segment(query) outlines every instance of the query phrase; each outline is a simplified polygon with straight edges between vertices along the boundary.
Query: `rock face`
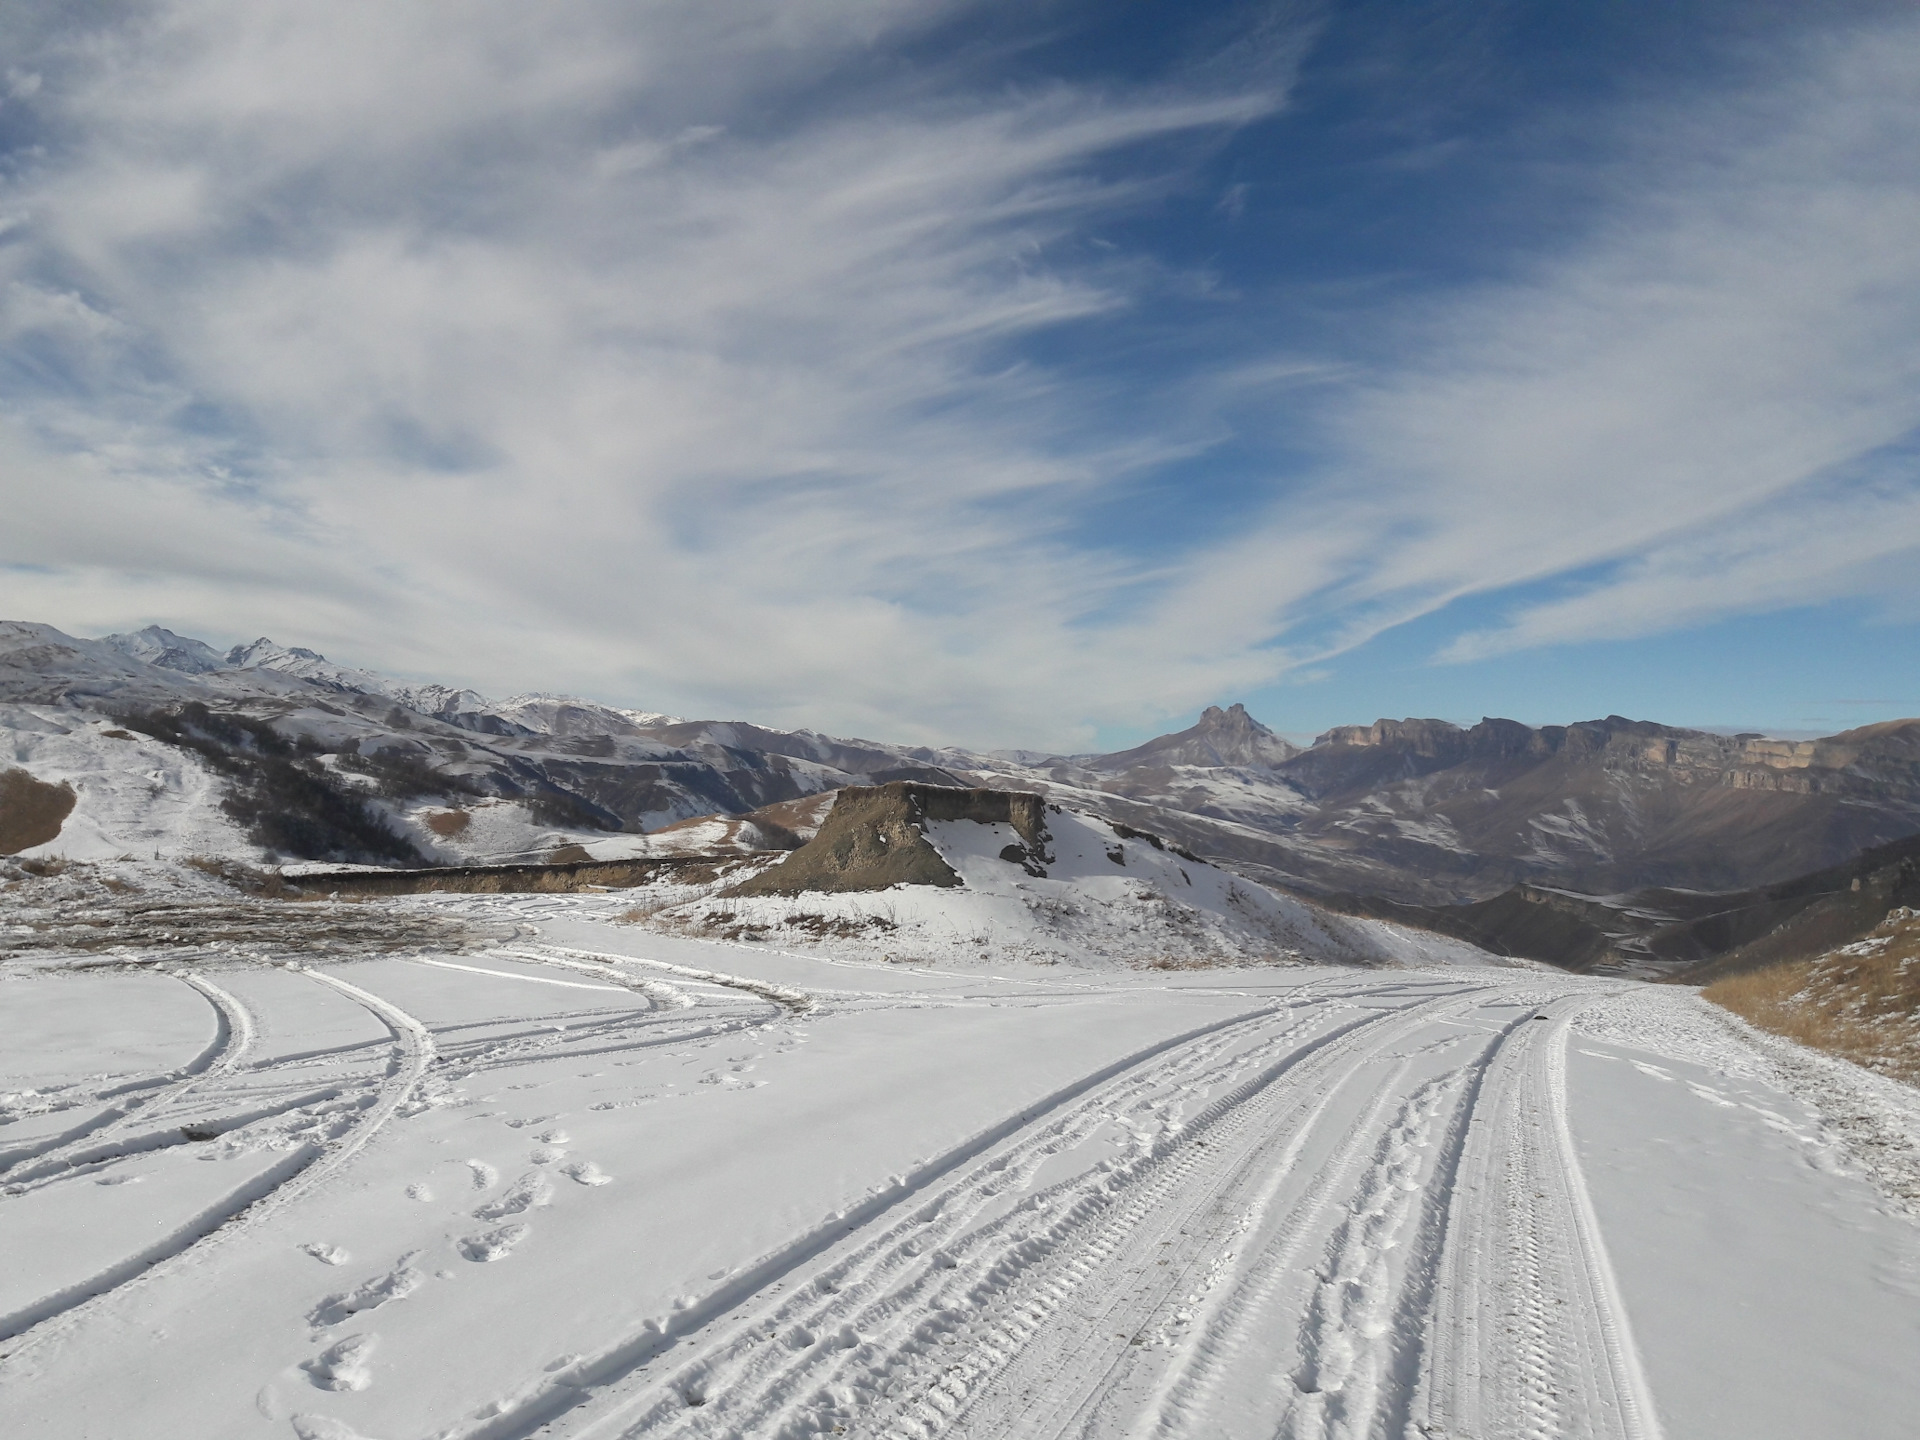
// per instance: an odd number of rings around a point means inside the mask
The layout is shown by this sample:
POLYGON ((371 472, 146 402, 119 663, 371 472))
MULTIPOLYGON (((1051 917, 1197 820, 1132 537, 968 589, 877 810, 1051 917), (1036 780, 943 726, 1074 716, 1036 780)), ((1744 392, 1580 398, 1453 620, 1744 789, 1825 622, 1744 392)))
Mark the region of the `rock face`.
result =
POLYGON ((963 881, 926 839, 927 822, 963 820, 1010 826, 1021 839, 1002 852, 1002 858, 1017 862, 1033 874, 1044 874, 1047 841, 1045 800, 1034 794, 897 781, 878 786, 855 786, 842 789, 818 834, 780 864, 723 893, 732 896, 772 895, 883 890, 896 884, 956 887, 963 881))
POLYGON ((1161 736, 1131 750, 1088 758, 1085 763, 1091 769, 1114 774, 1149 767, 1273 768, 1299 755, 1301 750, 1252 718, 1240 702, 1224 710, 1216 706, 1205 709, 1198 723, 1186 730, 1161 736))

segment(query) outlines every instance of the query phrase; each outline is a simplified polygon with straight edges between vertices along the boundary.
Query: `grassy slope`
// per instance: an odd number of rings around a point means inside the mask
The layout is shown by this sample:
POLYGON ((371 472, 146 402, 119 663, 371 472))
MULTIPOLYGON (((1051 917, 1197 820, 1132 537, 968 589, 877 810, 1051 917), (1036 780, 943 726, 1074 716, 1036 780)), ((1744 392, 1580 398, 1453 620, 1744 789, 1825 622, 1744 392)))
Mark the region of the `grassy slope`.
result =
POLYGON ((1706 987, 1701 994, 1763 1029, 1834 1054, 1906 1083, 1920 1084, 1920 911, 1905 907, 1893 910, 1868 936, 1809 960, 1791 961, 1728 976, 1706 987))

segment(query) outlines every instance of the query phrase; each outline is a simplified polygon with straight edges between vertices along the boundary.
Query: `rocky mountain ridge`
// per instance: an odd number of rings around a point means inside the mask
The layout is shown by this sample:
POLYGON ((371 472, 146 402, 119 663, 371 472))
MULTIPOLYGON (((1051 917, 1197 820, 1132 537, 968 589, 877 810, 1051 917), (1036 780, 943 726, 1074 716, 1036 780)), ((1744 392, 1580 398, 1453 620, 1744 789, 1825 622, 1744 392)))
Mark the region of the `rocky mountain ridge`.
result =
MULTIPOLYGON (((950 772, 907 759, 900 749, 732 723, 687 722, 570 697, 520 696, 501 702, 444 687, 408 687, 264 640, 222 655, 165 631, 85 641, 43 625, 0 621, 0 751, 44 781, 75 784, 80 797, 75 825, 102 854, 188 845, 227 853, 249 851, 249 842, 218 819, 222 783, 211 746, 257 750, 256 742, 220 738, 238 726, 263 725, 301 753, 286 760, 355 804, 373 807, 423 861, 529 858, 569 846, 588 846, 598 859, 650 853, 647 834, 697 816, 745 812, 858 783, 910 778, 957 784, 950 772), (197 705, 207 718, 187 724, 199 753, 179 751, 178 726, 131 717, 179 717, 197 705)), ((279 858, 373 859, 334 848, 325 854, 279 858)), ((245 858, 264 859, 257 838, 245 858)), ((235 756, 258 770, 261 756, 235 756)))
POLYGON ((1785 879, 1920 831, 1920 721, 1888 722, 1809 742, 1695 731, 1618 717, 1540 728, 1491 717, 1469 728, 1437 720, 1386 720, 1329 730, 1310 747, 1264 763, 1189 766, 1134 758, 1193 753, 1228 716, 1214 710, 1193 728, 1118 757, 1065 757, 992 762, 998 783, 1042 789, 1123 816, 1151 809, 1180 817, 1160 823, 1187 843, 1265 878, 1315 891, 1372 893, 1411 903, 1463 903, 1488 898, 1515 884, 1536 884, 1605 894, 1655 885, 1731 890, 1785 879))
MULTIPOLYGON (((1721 735, 1617 717, 1543 728, 1491 717, 1469 728, 1424 718, 1332 728, 1303 750, 1252 718, 1242 705, 1209 708, 1193 726, 1113 754, 1059 756, 912 747, 608 707, 579 697, 532 694, 497 701, 462 688, 405 684, 264 639, 225 652, 159 627, 93 641, 72 638, 46 625, 0 623, 0 718, 15 733, 15 759, 50 782, 79 784, 81 797, 133 757, 99 740, 120 713, 197 705, 261 722, 312 750, 324 778, 361 787, 427 860, 449 863, 528 856, 571 845, 608 860, 680 847, 695 816, 742 816, 851 785, 904 780, 1038 792, 1081 811, 1158 833, 1264 882, 1316 895, 1371 895, 1400 905, 1441 906, 1484 903, 1519 885, 1605 896, 1656 887, 1728 892, 1781 882, 1920 832, 1920 721, 1893 721, 1807 742, 1721 735)), ((783 821, 709 826, 737 847, 769 833, 804 840, 783 821)))

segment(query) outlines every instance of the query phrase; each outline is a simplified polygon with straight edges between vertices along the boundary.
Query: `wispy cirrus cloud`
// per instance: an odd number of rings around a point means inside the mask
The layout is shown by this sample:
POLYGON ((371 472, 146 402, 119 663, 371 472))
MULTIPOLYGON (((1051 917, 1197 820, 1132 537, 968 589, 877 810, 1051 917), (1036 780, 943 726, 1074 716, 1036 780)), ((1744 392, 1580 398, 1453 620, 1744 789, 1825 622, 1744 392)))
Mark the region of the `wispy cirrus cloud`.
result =
POLYGON ((1086 723, 1133 723, 1274 680, 1460 597, 1606 573, 1581 591, 1515 601, 1507 626, 1455 639, 1450 660, 1901 584, 1910 478, 1891 460, 1866 484, 1838 481, 1920 424, 1918 325, 1920 26, 1903 16, 1802 41, 1751 82, 1592 117, 1579 181, 1592 219, 1470 283, 1355 287, 1309 343, 1259 302, 1289 276, 1215 264, 1126 229, 1141 215, 1246 225, 1256 203, 1205 169, 1219 145, 1286 114, 1288 83, 1321 26, 1245 12, 1180 63, 1016 75, 954 40, 959 23, 1011 14, 983 4, 264 7, 227 0, 15 18, 37 87, 1 101, 0 352, 10 415, 0 605, 86 630, 158 620, 222 638, 263 630, 365 663, 500 688, 569 687, 648 705, 929 739, 1070 743, 1086 723), (1232 469, 1208 525, 1103 537, 1088 521, 1199 466, 1232 469), (1883 563, 1869 583, 1843 556, 1865 526, 1883 563))
POLYGON ((1460 636, 1440 652, 1449 662, 1586 639, 1650 634, 1719 618, 1899 587, 1883 561, 1916 554, 1920 475, 1910 443, 1920 418, 1920 251, 1900 240, 1920 222, 1920 24, 1901 21, 1819 41, 1756 87, 1682 102, 1617 122, 1616 147, 1596 174, 1598 223, 1507 278, 1409 305, 1390 325, 1392 357, 1332 405, 1319 484, 1275 513, 1271 530, 1242 542, 1247 556, 1285 554, 1303 514, 1311 567, 1326 567, 1326 539, 1348 527, 1337 578, 1304 600, 1288 596, 1274 628, 1317 622, 1320 653, 1337 652, 1464 597, 1608 569, 1608 579, 1575 597, 1519 598, 1504 629, 1460 636))

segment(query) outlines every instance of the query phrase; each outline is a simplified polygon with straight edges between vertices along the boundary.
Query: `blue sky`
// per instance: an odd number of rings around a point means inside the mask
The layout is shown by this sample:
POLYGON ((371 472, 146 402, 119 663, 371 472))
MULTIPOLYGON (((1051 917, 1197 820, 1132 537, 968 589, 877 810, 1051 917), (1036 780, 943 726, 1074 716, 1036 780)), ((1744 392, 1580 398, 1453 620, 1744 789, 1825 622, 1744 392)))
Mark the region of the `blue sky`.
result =
POLYGON ((250 0, 7 7, 0 40, 0 612, 88 634, 157 622, 227 644, 261 634, 395 673, 891 738, 1082 749, 1135 739, 1234 698, 1294 734, 1390 714, 1560 722, 1616 712, 1686 724, 1825 731, 1920 710, 1920 13, 1895 4, 984 4, 954 0, 269 6, 250 0))

